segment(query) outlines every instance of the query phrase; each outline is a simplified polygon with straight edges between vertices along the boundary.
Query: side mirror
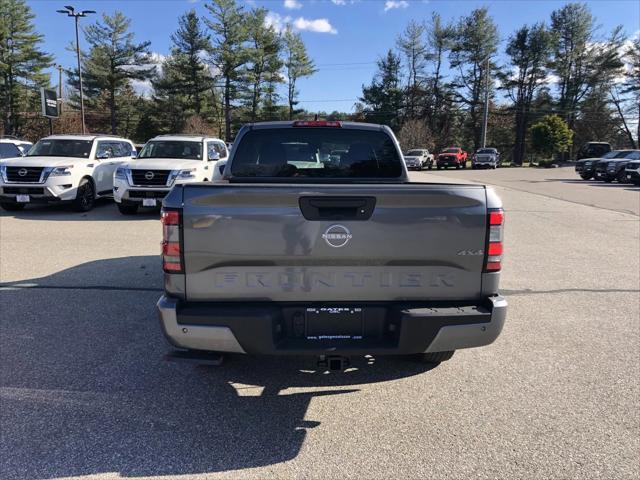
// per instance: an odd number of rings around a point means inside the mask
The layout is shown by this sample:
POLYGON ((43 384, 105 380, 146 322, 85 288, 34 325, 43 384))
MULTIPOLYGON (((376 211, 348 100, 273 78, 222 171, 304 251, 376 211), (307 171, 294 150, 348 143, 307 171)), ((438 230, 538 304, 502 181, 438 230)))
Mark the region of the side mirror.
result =
POLYGON ((216 161, 220 160, 220 156, 218 152, 216 150, 215 152, 211 152, 210 151, 208 160, 211 161, 216 161))

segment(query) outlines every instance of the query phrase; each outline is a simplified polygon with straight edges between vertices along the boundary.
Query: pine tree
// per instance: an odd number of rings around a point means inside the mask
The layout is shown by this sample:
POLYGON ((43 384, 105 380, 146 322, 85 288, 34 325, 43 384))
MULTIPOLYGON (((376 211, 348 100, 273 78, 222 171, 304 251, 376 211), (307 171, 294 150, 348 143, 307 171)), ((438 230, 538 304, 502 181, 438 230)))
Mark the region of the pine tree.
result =
POLYGON ((473 11, 469 16, 461 18, 458 24, 455 42, 450 56, 451 62, 451 67, 459 72, 455 82, 458 101, 468 109, 467 131, 476 151, 481 145, 481 121, 486 79, 485 75, 489 75, 497 69, 490 59, 497 51, 499 37, 497 28, 485 7, 473 11))
POLYGON ((244 11, 242 6, 238 5, 235 0, 214 0, 205 7, 210 13, 212 18, 206 18, 205 23, 212 32, 212 50, 211 61, 223 82, 223 102, 225 129, 225 138, 227 142, 232 140, 232 107, 242 91, 242 67, 248 62, 248 52, 245 44, 248 37, 244 11))
POLYGON ((399 49, 403 54, 406 60, 407 95, 407 117, 411 119, 416 117, 418 110, 418 105, 419 99, 424 97, 424 87, 425 71, 427 52, 427 47, 425 43, 425 25, 411 20, 403 32, 398 38, 396 42, 399 49))
POLYGON ((510 68, 499 76, 502 82, 503 87, 512 101, 515 112, 515 122, 514 126, 515 140, 513 151, 513 163, 521 166, 525 158, 526 134, 530 120, 530 111, 534 96, 539 89, 544 86, 547 74, 547 66, 550 56, 552 44, 552 37, 544 24, 536 24, 530 27, 525 25, 516 31, 509 39, 506 52, 510 60, 510 68))
MULTIPOLYGON (((134 43, 134 33, 129 31, 131 21, 120 12, 116 12, 112 17, 103 13, 102 20, 84 29, 85 38, 90 48, 89 53, 83 55, 83 77, 86 96, 96 104, 104 102, 109 113, 109 122, 111 133, 116 135, 118 128, 118 111, 121 103, 120 96, 133 80, 148 80, 156 68, 152 66, 147 66, 150 60, 148 48, 151 42, 134 43)), ((70 84, 78 90, 79 86, 77 71, 72 71, 70 77, 70 84)))
POLYGON ((248 53, 249 57, 249 64, 245 73, 248 86, 247 104, 250 111, 250 121, 255 121, 258 116, 258 111, 265 89, 268 89, 269 103, 273 102, 273 96, 278 83, 283 82, 279 72, 282 67, 283 63, 279 56, 282 45, 280 38, 274 28, 265 24, 267 10, 259 7, 251 12, 247 20, 249 47, 248 53))
POLYGON ((360 100, 364 105, 363 112, 366 116, 366 120, 375 123, 382 123, 391 126, 394 130, 399 128, 402 105, 403 94, 401 84, 401 77, 400 73, 401 61, 400 57, 391 50, 389 50, 384 58, 379 59, 377 63, 378 70, 370 86, 367 87, 363 86, 363 92, 360 100))
POLYGON ((202 110, 202 95, 211 88, 212 80, 207 67, 203 60, 204 54, 212 49, 210 38, 201 28, 200 21, 195 11, 191 10, 180 17, 178 30, 170 36, 173 44, 172 54, 175 58, 175 64, 180 80, 178 87, 182 93, 188 97, 189 108, 199 116, 202 110))
POLYGON ((313 61, 309 58, 304 43, 299 34, 294 33, 289 26, 284 33, 284 63, 288 86, 288 94, 289 120, 292 120, 295 112, 295 107, 298 103, 297 98, 298 95, 297 84, 298 79, 313 75, 316 71, 313 61))
POLYGON ((44 37, 35 31, 33 21, 35 16, 24 0, 0 0, 0 68, 0 114, 4 127, 4 133, 12 135, 21 135, 24 121, 25 105, 34 112, 37 104, 38 87, 49 85, 49 76, 42 71, 52 63, 51 57, 38 48, 44 37))

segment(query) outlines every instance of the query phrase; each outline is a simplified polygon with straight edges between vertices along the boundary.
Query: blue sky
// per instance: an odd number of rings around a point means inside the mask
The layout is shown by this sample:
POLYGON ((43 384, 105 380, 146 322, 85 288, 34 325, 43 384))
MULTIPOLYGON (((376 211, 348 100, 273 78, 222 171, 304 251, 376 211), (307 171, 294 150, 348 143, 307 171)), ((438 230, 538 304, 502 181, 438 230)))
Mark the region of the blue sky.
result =
MULTIPOLYGON (((463 0, 255 0, 240 0, 248 9, 254 5, 268 8, 273 25, 280 26, 289 21, 300 32, 319 71, 314 76, 300 82, 300 98, 302 106, 312 111, 350 111, 361 92, 362 85, 370 82, 374 72, 376 59, 394 45, 396 38, 410 20, 429 20, 432 11, 439 12, 445 20, 455 20, 481 6, 488 7, 499 28, 502 41, 501 53, 510 34, 522 24, 549 21, 550 13, 567 2, 551 0, 491 0, 485 1, 463 0)), ((205 16, 204 0, 29 0, 29 4, 36 15, 36 29, 45 35, 44 49, 55 56, 56 62, 67 68, 74 65, 75 55, 66 49, 74 35, 73 20, 57 14, 55 10, 69 4, 79 9, 94 9, 100 14, 120 10, 130 18, 137 41, 150 40, 152 51, 164 55, 170 50, 169 34, 176 30, 178 16, 192 8, 205 16)), ((600 25, 599 34, 604 37, 614 26, 621 24, 630 36, 640 31, 640 3, 635 0, 600 0, 586 2, 600 25)), ((89 24, 91 18, 81 20, 89 24)))

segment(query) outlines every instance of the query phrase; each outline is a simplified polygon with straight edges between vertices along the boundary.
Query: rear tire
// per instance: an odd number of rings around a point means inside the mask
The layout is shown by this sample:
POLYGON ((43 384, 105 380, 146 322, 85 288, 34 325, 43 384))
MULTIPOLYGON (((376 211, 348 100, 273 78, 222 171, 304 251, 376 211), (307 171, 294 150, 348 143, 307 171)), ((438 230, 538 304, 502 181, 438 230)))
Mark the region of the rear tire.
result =
POLYGON ((624 184, 629 183, 629 182, 626 177, 626 172, 624 169, 618 174, 617 179, 617 181, 622 184, 624 184))
POLYGON ((451 359, 455 352, 456 351, 447 351, 443 352, 436 352, 415 354, 414 359, 422 363, 431 364, 438 364, 444 361, 447 361, 451 359))
POLYGON ((138 204, 132 204, 116 203, 117 207, 120 213, 124 215, 134 215, 137 213, 138 209, 138 204))
POLYGON ((594 176, 592 175, 587 175, 581 174, 580 177, 584 180, 589 180, 594 176))
POLYGON ((24 210, 25 204, 19 203, 0 203, 0 208, 4 209, 3 210, 12 212, 24 210))
POLYGON ((95 190, 92 182, 88 178, 83 178, 78 186, 76 198, 73 200, 72 205, 73 209, 78 212, 87 212, 93 209, 95 202, 95 190))
POLYGON ((433 166, 434 165, 430 164, 428 166, 428 170, 432 170, 433 166))
POLYGON ((437 170, 441 170, 442 167, 439 165, 437 166, 437 170))

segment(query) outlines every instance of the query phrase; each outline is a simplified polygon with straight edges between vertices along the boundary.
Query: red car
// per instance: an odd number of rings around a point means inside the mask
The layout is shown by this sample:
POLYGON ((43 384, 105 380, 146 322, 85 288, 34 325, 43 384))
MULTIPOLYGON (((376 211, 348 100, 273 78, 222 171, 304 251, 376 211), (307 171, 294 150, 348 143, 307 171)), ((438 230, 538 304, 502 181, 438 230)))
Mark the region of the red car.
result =
POLYGON ((467 152, 458 147, 452 147, 444 150, 438 155, 437 164, 437 169, 452 167, 456 167, 458 169, 462 168, 466 168, 467 156, 468 156, 467 152))

